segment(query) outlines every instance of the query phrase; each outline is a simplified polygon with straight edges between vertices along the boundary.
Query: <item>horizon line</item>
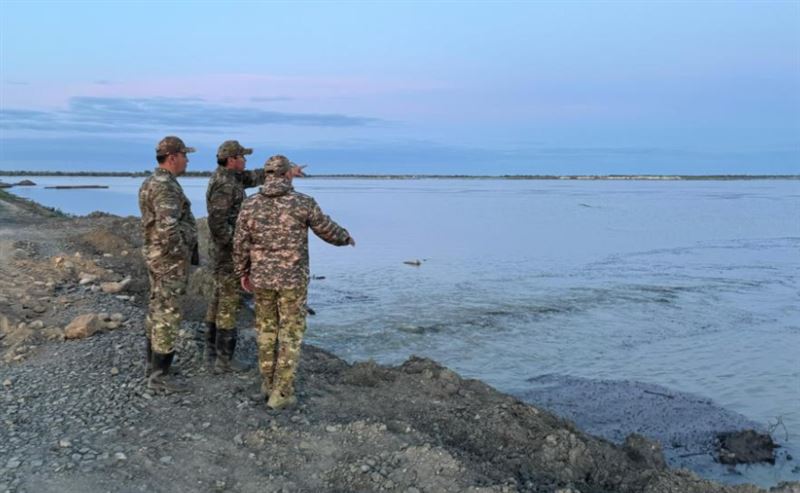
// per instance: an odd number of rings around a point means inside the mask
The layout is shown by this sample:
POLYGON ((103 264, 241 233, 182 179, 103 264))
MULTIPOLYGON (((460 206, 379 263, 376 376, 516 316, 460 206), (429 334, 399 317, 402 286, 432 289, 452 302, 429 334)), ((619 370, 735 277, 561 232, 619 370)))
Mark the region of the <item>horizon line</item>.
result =
MULTIPOLYGON (((304 178, 348 178, 371 179, 445 179, 449 178, 470 179, 514 179, 547 180, 658 180, 697 180, 706 179, 710 180, 761 179, 800 179, 800 174, 649 174, 639 173, 621 174, 617 173, 605 174, 569 174, 565 175, 549 174, 510 174, 490 175, 468 174, 436 174, 414 173, 382 174, 342 173, 333 174, 308 174, 304 178)), ((0 176, 35 176, 94 177, 131 177, 148 176, 152 174, 152 170, 138 171, 25 171, 18 170, 10 171, 0 171, 0 176)), ((214 171, 188 171, 181 176, 190 177, 207 177, 212 175, 214 171)))

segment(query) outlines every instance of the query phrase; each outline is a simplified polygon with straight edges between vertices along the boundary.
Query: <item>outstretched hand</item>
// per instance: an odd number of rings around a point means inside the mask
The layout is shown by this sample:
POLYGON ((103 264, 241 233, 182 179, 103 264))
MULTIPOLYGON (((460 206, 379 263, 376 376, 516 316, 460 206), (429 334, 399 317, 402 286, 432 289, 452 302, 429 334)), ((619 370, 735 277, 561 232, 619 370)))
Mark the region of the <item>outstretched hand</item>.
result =
POLYGON ((306 165, 296 165, 291 167, 290 172, 292 177, 305 177, 304 168, 308 167, 306 165))

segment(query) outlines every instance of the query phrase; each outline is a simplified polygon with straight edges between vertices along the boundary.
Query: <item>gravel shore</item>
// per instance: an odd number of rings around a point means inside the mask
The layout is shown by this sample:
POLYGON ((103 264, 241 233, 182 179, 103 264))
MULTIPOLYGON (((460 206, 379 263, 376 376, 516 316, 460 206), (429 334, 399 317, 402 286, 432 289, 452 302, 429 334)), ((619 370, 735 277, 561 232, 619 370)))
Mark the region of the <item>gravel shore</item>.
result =
MULTIPOLYGON (((213 492, 380 491, 403 492, 713 493, 766 491, 752 486, 725 486, 706 481, 685 470, 670 470, 658 443, 634 434, 616 443, 584 433, 571 422, 476 381, 466 379, 430 360, 414 357, 394 368, 369 362, 350 364, 319 348, 304 346, 297 383, 299 406, 283 412, 269 411, 258 394, 258 373, 215 375, 204 368, 201 355, 203 296, 208 284, 202 269, 194 274, 181 333, 176 366, 193 389, 186 394, 160 395, 147 391, 143 377, 143 324, 147 288, 136 219, 99 214, 78 218, 64 217, 0 195, 0 477, 0 492, 213 492), (64 329, 75 317, 95 312, 103 322, 97 333, 82 339, 64 340, 64 329), (102 284, 120 281, 131 276, 121 292, 105 292, 102 284)), ((241 356, 254 363, 255 349, 252 331, 244 331, 241 356)), ((800 492, 800 482, 773 487, 774 492, 800 492)))

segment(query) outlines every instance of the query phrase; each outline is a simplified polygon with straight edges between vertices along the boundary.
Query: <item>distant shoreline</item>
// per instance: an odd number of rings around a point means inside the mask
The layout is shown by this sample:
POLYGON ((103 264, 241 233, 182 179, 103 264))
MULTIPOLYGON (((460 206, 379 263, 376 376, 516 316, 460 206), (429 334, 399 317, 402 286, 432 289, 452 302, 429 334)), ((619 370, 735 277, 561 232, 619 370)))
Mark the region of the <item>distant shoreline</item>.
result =
MULTIPOLYGON (((520 180, 615 180, 670 181, 711 180, 720 181, 743 180, 800 180, 800 175, 652 175, 642 174, 620 175, 616 174, 602 175, 456 175, 420 174, 307 174, 307 178, 342 179, 375 179, 398 180, 437 179, 470 179, 483 180, 487 179, 520 180)), ((47 171, 36 172, 30 171, 0 171, 0 176, 11 176, 18 177, 23 176, 90 177, 145 177, 151 174, 150 170, 135 172, 69 172, 47 171)), ((190 177, 210 177, 214 172, 208 171, 188 172, 183 176, 190 177)))

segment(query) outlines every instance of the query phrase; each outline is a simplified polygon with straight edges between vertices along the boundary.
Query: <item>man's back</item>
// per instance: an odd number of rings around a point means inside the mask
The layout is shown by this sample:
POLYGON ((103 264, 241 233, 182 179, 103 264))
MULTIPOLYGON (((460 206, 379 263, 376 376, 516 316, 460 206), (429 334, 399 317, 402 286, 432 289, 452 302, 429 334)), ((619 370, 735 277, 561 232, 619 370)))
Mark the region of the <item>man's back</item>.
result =
POLYGON ((311 228, 322 240, 335 245, 347 245, 350 238, 349 233, 323 213, 313 198, 304 194, 294 191, 289 180, 281 179, 272 179, 267 181, 260 192, 247 199, 242 206, 237 226, 234 256, 238 275, 249 272, 255 287, 276 289, 305 286, 308 281, 308 229, 311 228))
POLYGON ((236 171, 227 169, 219 166, 209 181, 206 196, 209 230, 213 245, 227 250, 229 255, 236 221, 242 204, 246 197, 245 188, 256 186, 264 182, 264 170, 244 171, 236 171))

